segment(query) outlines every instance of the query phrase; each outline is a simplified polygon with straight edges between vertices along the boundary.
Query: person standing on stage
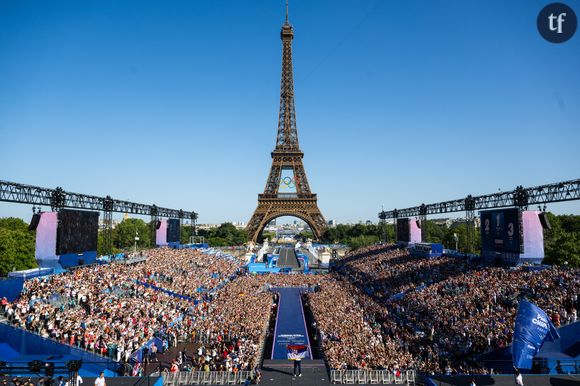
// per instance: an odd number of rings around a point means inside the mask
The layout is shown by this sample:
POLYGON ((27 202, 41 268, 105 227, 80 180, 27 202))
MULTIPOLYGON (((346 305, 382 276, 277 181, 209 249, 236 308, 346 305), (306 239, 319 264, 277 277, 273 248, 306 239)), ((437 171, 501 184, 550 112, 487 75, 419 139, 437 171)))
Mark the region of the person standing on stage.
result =
POLYGON ((298 357, 292 361, 294 361, 294 367, 293 371, 294 373, 294 377, 299 376, 297 377, 301 377, 302 376, 301 371, 301 359, 302 358, 298 357))

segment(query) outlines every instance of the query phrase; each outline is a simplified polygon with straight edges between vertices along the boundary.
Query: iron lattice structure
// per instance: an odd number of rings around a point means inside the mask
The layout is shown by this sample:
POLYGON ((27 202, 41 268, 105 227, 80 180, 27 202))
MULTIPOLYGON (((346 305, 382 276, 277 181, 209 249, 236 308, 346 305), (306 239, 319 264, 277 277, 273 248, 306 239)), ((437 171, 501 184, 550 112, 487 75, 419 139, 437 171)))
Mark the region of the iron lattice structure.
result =
POLYGON ((34 205, 39 206, 46 206, 57 211, 63 208, 69 208, 99 211, 103 211, 103 232, 105 244, 105 251, 110 252, 112 245, 112 212, 151 216, 153 231, 155 226, 155 220, 161 217, 185 219, 190 219, 194 230, 198 214, 192 211, 187 211, 165 208, 152 205, 136 203, 123 200, 114 199, 109 196, 101 197, 64 191, 61 187, 53 189, 5 181, 0 180, 0 201, 34 205))
POLYGON ((263 194, 258 194, 258 205, 247 226, 249 240, 255 242, 267 224, 275 218, 283 216, 293 216, 301 219, 309 225, 316 239, 320 238, 326 228, 326 222, 317 204, 317 196, 311 192, 302 161, 304 154, 299 147, 296 121, 292 57, 292 42, 294 33, 293 28, 288 21, 288 15, 286 12, 286 21, 282 27, 281 33, 282 47, 282 67, 280 105, 276 146, 271 154, 272 164, 263 194), (279 188, 283 171, 291 171, 296 193, 280 193, 279 188))
POLYGON ((421 206, 425 207, 424 215, 440 214, 453 212, 472 211, 487 209, 507 207, 515 207, 526 208, 530 205, 535 205, 576 200, 580 200, 580 179, 567 181, 527 188, 520 186, 516 187, 513 191, 500 192, 481 196, 473 196, 469 195, 465 198, 454 200, 402 209, 395 209, 391 211, 384 211, 379 213, 379 218, 389 219, 394 218, 416 217, 421 215, 421 206))
POLYGON ((473 224, 477 210, 507 207, 517 207, 525 210, 531 205, 535 205, 576 200, 580 200, 580 179, 567 181, 526 188, 518 185, 513 191, 501 192, 479 196, 469 195, 465 198, 437 203, 401 209, 395 209, 391 211, 381 211, 378 216, 381 221, 400 218, 417 217, 423 221, 426 220, 427 215, 466 211, 466 220, 468 225, 467 236, 468 252, 472 251, 473 244, 475 237, 475 232, 473 224))

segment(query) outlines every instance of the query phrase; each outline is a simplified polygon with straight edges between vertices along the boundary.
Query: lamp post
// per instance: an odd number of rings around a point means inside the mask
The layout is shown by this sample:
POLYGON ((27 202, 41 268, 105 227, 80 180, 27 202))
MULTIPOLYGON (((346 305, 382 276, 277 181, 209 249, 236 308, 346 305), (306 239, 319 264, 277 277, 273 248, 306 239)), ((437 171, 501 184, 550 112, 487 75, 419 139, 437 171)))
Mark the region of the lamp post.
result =
POLYGON ((136 255, 137 247, 137 242, 139 239, 137 228, 135 229, 134 246, 134 252, 136 255))
POLYGON ((453 233, 453 236, 455 241, 456 251, 459 252, 458 249, 458 237, 457 233, 453 233))

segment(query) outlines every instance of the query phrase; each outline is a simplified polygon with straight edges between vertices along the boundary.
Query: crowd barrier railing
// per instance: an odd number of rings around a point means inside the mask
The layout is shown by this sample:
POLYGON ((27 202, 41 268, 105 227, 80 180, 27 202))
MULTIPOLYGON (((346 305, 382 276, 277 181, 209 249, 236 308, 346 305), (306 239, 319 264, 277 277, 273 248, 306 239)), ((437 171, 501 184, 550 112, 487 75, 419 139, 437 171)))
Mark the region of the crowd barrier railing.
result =
POLYGON ((416 379, 416 374, 415 370, 409 370, 403 371, 397 374, 389 370, 376 370, 359 369, 355 370, 330 370, 330 382, 338 384, 396 384, 415 385, 416 379))
MULTIPOLYGON (((254 363, 259 364, 261 363, 261 358, 265 357, 264 356, 266 343, 269 327, 270 317, 268 317, 267 321, 264 325, 264 327, 260 336, 259 343, 259 347, 255 355, 254 359, 254 363)), ((274 301, 272 298, 272 301, 270 305, 271 309, 274 301)))
POLYGON ((161 376, 163 379, 163 386, 175 386, 198 385, 230 385, 243 384, 248 377, 252 378, 254 375, 252 371, 240 371, 236 372, 216 371, 193 371, 189 372, 185 371, 173 373, 163 373, 156 372, 151 374, 151 376, 161 376))

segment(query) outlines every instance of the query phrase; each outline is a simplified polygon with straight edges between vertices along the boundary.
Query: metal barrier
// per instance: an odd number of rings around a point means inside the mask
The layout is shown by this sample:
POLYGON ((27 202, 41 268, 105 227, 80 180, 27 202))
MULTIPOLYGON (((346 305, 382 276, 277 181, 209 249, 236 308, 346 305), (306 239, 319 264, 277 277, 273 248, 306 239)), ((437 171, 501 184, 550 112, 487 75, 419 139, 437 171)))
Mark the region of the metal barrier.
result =
POLYGON ((389 384, 393 383, 393 374, 389 371, 381 371, 381 383, 385 384, 389 384))
POLYGON ((406 383, 414 385, 416 381, 416 374, 414 370, 407 370, 405 373, 406 379, 406 383))
POLYGON ((357 383, 362 384, 368 383, 367 382, 367 371, 357 371, 357 377, 356 375, 357 383))
POLYGON ((378 370, 372 370, 374 371, 369 371, 368 378, 368 382, 371 384, 377 384, 379 383, 380 371, 378 370))
POLYGON ((342 380, 343 380, 344 372, 343 370, 331 370, 330 373, 330 380, 333 384, 336 383, 343 383, 342 380))
POLYGON ((416 379, 416 370, 408 370, 400 372, 398 376, 394 371, 386 370, 376 370, 361 369, 357 370, 330 370, 330 380, 332 383, 343 384, 367 384, 396 384, 415 385, 416 379))
POLYGON ((355 371, 351 370, 347 370, 346 372, 345 370, 345 380, 344 378, 345 383, 350 384, 354 384, 355 380, 355 371))
POLYGON ((397 384, 403 384, 404 374, 403 372, 399 372, 399 374, 394 374, 394 383, 397 384))
POLYGON ((243 384, 249 376, 251 378, 254 376, 253 371, 240 371, 236 372, 216 371, 194 371, 190 372, 182 371, 181 372, 171 373, 162 373, 156 372, 151 374, 151 376, 161 376, 163 379, 163 386, 177 386, 200 385, 230 385, 243 384))
MULTIPOLYGON (((189 372, 184 371, 173 373, 154 373, 150 376, 163 376, 163 386, 213 385, 232 385, 243 384, 248 377, 253 378, 254 374, 253 371, 241 371, 235 372, 215 371, 211 372, 207 371, 195 371, 189 372)), ((401 371, 399 375, 390 370, 376 370, 361 369, 357 370, 330 370, 330 382, 338 384, 401 384, 414 386, 416 381, 416 374, 415 370, 401 371)))

